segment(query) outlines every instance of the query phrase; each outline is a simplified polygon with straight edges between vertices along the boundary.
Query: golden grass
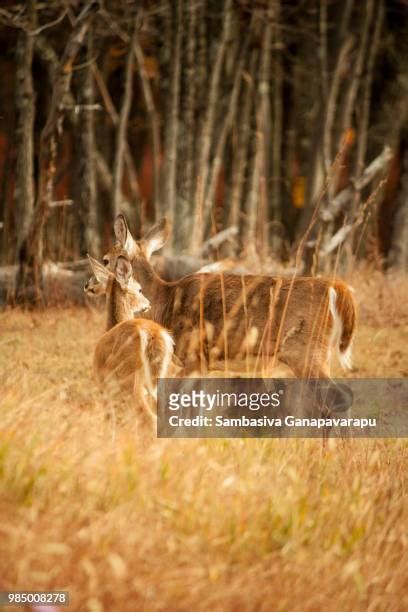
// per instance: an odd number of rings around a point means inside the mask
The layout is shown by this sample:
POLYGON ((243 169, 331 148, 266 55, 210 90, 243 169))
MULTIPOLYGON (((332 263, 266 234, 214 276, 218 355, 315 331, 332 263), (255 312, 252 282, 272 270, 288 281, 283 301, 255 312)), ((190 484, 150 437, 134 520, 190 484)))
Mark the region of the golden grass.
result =
MULTIPOLYGON (((408 445, 404 440, 336 441, 323 453, 319 440, 158 440, 149 446, 139 442, 131 413, 115 430, 102 400, 96 394, 91 378, 92 349, 104 326, 101 313, 67 308, 38 314, 10 311, 0 314, 0 392, 1 396, 0 479, 0 589, 68 589, 72 596, 71 610, 95 612, 173 611, 368 610, 408 610, 408 499, 407 495, 408 445)), ((368 324, 361 325, 354 349, 357 376, 407 376, 406 350, 408 331, 406 323, 381 328, 367 317, 368 324)))

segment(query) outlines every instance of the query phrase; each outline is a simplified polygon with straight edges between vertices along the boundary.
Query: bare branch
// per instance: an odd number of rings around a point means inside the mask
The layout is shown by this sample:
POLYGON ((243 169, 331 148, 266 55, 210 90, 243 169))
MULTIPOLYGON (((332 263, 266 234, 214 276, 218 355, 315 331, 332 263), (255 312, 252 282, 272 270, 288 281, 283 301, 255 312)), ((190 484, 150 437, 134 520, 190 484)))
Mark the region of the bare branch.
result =
POLYGON ((202 246, 201 253, 202 256, 205 257, 213 250, 217 249, 224 241, 230 240, 238 235, 238 226, 232 226, 227 228, 216 234, 209 239, 204 242, 202 246))
POLYGON ((348 187, 340 192, 333 200, 329 206, 321 211, 320 216, 321 219, 326 222, 333 220, 354 196, 355 191, 360 191, 365 187, 381 172, 385 170, 393 155, 390 147, 386 146, 381 153, 365 170, 360 179, 354 182, 353 186, 348 187))
POLYGON ((48 23, 43 25, 31 32, 32 36, 36 36, 45 30, 50 28, 58 24, 64 19, 68 12, 66 8, 56 19, 48 23))

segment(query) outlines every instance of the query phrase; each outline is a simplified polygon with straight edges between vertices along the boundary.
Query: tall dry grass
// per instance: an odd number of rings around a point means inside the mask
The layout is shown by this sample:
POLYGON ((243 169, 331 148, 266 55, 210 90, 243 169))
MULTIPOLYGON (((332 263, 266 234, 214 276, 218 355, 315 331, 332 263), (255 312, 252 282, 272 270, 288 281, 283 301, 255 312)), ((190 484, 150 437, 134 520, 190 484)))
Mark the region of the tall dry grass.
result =
MULTIPOLYGON (((179 611, 360 610, 375 611, 408 609, 408 506, 407 501, 408 445, 405 440, 335 441, 324 453, 318 440, 158 440, 149 445, 139 441, 131 406, 118 406, 116 426, 105 400, 97 394, 91 378, 92 349, 103 328, 103 316, 100 312, 68 308, 32 314, 16 310, 0 313, 0 488, 0 589, 68 589, 71 594, 73 611, 179 611)), ((371 295, 376 303, 381 287, 366 277, 367 289, 361 282, 357 293, 362 318, 355 346, 355 376, 407 376, 408 322, 396 300, 376 310, 367 299, 371 295)), ((407 282, 397 281, 395 292, 407 291, 407 282)))

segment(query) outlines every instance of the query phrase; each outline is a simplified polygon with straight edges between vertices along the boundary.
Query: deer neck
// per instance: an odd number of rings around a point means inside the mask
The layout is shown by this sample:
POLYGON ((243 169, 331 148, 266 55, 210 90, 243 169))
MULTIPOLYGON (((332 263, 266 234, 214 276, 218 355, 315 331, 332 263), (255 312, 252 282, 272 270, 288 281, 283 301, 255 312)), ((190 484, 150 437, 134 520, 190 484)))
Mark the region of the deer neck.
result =
POLYGON ((148 298, 152 305, 152 311, 153 317, 156 321, 156 314, 160 320, 161 306, 165 301, 171 284, 160 278, 151 265, 149 261, 145 260, 139 260, 134 268, 133 267, 135 277, 140 284, 144 295, 148 298))
POLYGON ((109 330, 120 322, 134 318, 133 317, 133 313, 127 304, 124 298, 123 291, 117 281, 113 280, 110 287, 108 288, 106 300, 107 308, 107 330, 109 330))

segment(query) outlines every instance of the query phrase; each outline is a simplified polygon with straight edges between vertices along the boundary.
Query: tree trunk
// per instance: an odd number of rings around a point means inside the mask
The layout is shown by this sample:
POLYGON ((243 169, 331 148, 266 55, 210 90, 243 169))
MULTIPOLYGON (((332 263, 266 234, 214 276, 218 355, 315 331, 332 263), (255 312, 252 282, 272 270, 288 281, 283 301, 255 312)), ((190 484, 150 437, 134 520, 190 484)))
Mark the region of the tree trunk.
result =
POLYGON ((198 168, 197 186, 194 201, 195 209, 193 213, 194 223, 194 230, 191 237, 190 248, 193 252, 197 252, 201 247, 203 239, 204 230, 203 226, 205 193, 207 186, 209 171, 209 160, 216 117, 216 111, 220 93, 219 88, 222 69, 228 40, 230 36, 232 17, 232 0, 226 0, 223 13, 223 27, 220 40, 217 47, 216 57, 210 79, 209 90, 205 114, 200 139, 200 152, 198 168))
MULTIPOLYGON (((369 122, 370 104, 371 91, 375 65, 384 19, 384 7, 383 0, 379 0, 379 4, 376 11, 374 31, 368 53, 368 57, 366 65, 364 84, 362 94, 360 117, 357 142, 357 152, 354 177, 355 175, 355 180, 359 180, 364 170, 367 145, 367 135, 369 122)), ((358 196, 353 203, 352 215, 354 215, 360 199, 358 196)))
POLYGON ((205 205, 204 226, 207 226, 214 208, 214 197, 217 182, 221 168, 227 137, 235 120, 241 85, 242 77, 252 32, 254 19, 252 20, 245 39, 241 46, 234 70, 235 75, 228 102, 228 106, 223 121, 215 146, 214 154, 212 155, 213 161, 210 168, 207 189, 205 195, 205 205))
POLYGON ((196 38, 198 33, 197 22, 198 8, 196 3, 192 3, 188 0, 184 0, 184 4, 187 24, 186 33, 187 39, 185 45, 185 68, 183 76, 185 93, 183 107, 181 115, 182 128, 180 152, 178 202, 176 212, 175 228, 177 232, 177 241, 179 249, 187 248, 193 226, 191 211, 192 207, 195 163, 194 165, 195 120, 197 99, 196 76, 197 65, 196 60, 197 45, 196 38))
POLYGON ((247 199, 246 220, 244 235, 244 243, 248 248, 249 244, 257 250, 259 246, 258 235, 258 221, 260 202, 260 180, 262 168, 262 157, 263 137, 261 127, 260 111, 258 110, 256 114, 256 128, 254 142, 254 149, 251 174, 250 185, 247 199))
POLYGON ((399 206, 394 221, 394 227, 392 240, 392 244, 389 257, 389 264, 403 273, 408 274, 408 147, 406 147, 402 162, 400 188, 398 197, 399 201, 399 206))
POLYGON ((94 83, 91 63, 93 56, 93 34, 90 28, 87 37, 87 47, 81 55, 82 60, 85 64, 82 69, 77 72, 74 79, 77 87, 77 100, 79 111, 79 115, 76 127, 76 141, 74 198, 77 220, 79 228, 79 249, 81 258, 89 252, 96 258, 100 253, 97 212, 95 161, 96 154, 95 147, 94 120, 94 83))
POLYGON ((28 26, 30 31, 20 30, 17 38, 16 59, 16 85, 15 89, 16 121, 15 139, 16 155, 16 178, 14 198, 15 204, 16 252, 16 257, 27 233, 32 217, 34 206, 34 150, 33 139, 35 111, 35 95, 33 86, 32 67, 34 48, 34 35, 30 33, 35 29, 36 19, 36 0, 29 0, 29 22, 28 26))
POLYGON ((124 158, 126 149, 128 120, 132 101, 134 53, 134 45, 137 33, 136 19, 133 28, 132 35, 129 46, 126 61, 124 83, 124 90, 122 104, 120 111, 116 134, 115 150, 113 166, 112 206, 112 215, 114 219, 121 211, 122 197, 122 188, 124 164, 124 158))
POLYGON ((245 86, 242 96, 241 111, 238 119, 236 143, 236 152, 232 176, 232 184, 231 201, 229 221, 228 225, 241 226, 241 221, 240 216, 244 191, 245 177, 247 173, 249 151, 249 147, 251 132, 251 113, 254 101, 254 86, 253 77, 257 63, 258 57, 258 50, 252 49, 248 70, 248 74, 244 76, 245 86))
POLYGON ((276 254, 280 253, 281 241, 279 230, 282 224, 282 145, 283 123, 283 89, 282 56, 283 43, 282 38, 281 7, 281 0, 275 0, 271 16, 274 21, 273 32, 273 42, 274 46, 273 57, 273 131, 272 142, 271 201, 270 203, 272 227, 271 245, 272 251, 276 254))
POLYGON ((364 62, 369 42, 369 30, 372 19, 374 6, 374 0, 367 0, 365 7, 365 11, 361 36, 357 39, 360 43, 357 52, 357 57, 354 64, 354 69, 344 105, 341 126, 340 143, 346 131, 352 126, 352 117, 358 92, 360 85, 363 72, 364 62))
POLYGON ((154 101, 153 94, 145 67, 145 59, 141 48, 139 42, 136 37, 133 47, 135 55, 147 113, 149 119, 151 135, 151 141, 153 160, 153 201, 156 217, 162 210, 159 200, 160 159, 160 139, 159 118, 154 101))
MULTIPOLYGON (((163 187, 161 201, 166 203, 166 207, 173 225, 175 221, 177 192, 176 187, 179 120, 180 92, 181 62, 181 45, 183 25, 182 4, 182 0, 177 0, 175 11, 177 15, 173 21, 175 34, 172 59, 169 111, 166 128, 165 142, 164 161, 163 187)), ((173 246, 177 236, 173 230, 172 236, 173 246)), ((171 10, 171 2, 168 9, 171 10)))

